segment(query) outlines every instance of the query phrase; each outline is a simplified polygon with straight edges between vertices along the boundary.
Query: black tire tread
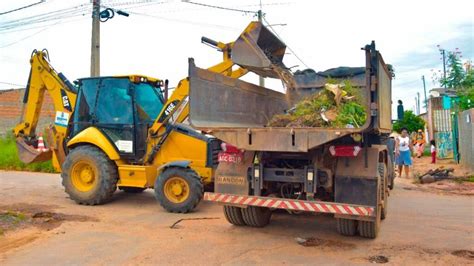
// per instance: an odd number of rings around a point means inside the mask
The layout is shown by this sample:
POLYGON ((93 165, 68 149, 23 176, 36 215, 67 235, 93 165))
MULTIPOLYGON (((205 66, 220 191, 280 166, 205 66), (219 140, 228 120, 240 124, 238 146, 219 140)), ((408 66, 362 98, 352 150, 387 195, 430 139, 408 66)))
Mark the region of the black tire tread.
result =
POLYGON ((385 183, 388 182, 388 170, 385 164, 383 163, 379 163, 378 166, 378 171, 380 175, 381 179, 381 192, 383 192, 384 193, 382 197, 384 202, 381 212, 381 220, 383 220, 386 218, 388 211, 388 196, 386 191, 385 190, 385 183))
POLYGON ((271 216, 272 213, 270 209, 262 207, 250 206, 246 207, 248 208, 242 208, 242 217, 246 225, 253 227, 263 227, 269 224, 271 216))
POLYGON ((337 229, 339 233, 339 234, 347 236, 354 236, 357 232, 357 220, 345 219, 341 218, 337 218, 337 229))
POLYGON ((155 193, 155 197, 162 207, 169 212, 174 213, 187 213, 193 210, 199 203, 202 200, 204 192, 204 186, 202 180, 197 173, 193 170, 189 168, 175 167, 169 167, 162 172, 155 181, 155 185, 154 189, 155 193), (190 194, 189 198, 185 202, 178 204, 171 202, 167 200, 163 190, 164 185, 168 177, 175 176, 173 175, 178 175, 184 178, 189 184, 190 190, 190 194))
POLYGON ((62 166, 62 171, 61 175, 62 179, 62 184, 65 189, 65 191, 70 197, 72 199, 79 204, 88 205, 99 205, 110 201, 114 192, 117 188, 118 176, 117 168, 114 162, 109 159, 107 155, 98 148, 91 145, 82 145, 71 150, 62 166), (91 197, 85 198, 75 191, 69 176, 69 171, 77 158, 82 156, 91 157, 97 163, 99 174, 99 187, 95 194, 91 197))
POLYGON ((246 224, 242 216, 242 213, 241 208, 233 206, 223 205, 224 215, 227 221, 232 224, 238 226, 242 226, 246 225, 246 224))

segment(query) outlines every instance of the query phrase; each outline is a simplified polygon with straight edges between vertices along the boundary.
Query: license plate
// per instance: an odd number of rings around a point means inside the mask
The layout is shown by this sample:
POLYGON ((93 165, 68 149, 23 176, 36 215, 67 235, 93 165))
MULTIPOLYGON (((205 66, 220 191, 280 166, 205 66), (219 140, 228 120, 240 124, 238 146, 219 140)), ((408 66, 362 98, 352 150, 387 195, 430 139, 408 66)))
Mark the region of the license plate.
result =
POLYGON ((226 153, 222 152, 218 154, 218 160, 219 162, 234 163, 241 163, 243 160, 243 154, 241 153, 226 153))

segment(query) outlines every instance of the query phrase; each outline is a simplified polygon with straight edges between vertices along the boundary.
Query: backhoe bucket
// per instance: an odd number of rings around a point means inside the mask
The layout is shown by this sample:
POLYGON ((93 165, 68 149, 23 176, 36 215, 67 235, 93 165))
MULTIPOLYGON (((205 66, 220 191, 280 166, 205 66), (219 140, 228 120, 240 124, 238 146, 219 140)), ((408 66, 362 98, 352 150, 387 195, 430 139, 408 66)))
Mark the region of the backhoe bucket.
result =
POLYGON ((37 162, 43 162, 51 159, 52 157, 52 152, 51 150, 45 151, 38 151, 32 146, 27 144, 23 138, 19 136, 16 140, 17 150, 19 158, 23 163, 27 164, 37 162))
POLYGON ((285 69, 283 62, 283 58, 285 54, 286 46, 285 44, 260 22, 251 22, 244 31, 234 43, 231 55, 234 63, 248 69, 257 74, 265 77, 280 78, 280 76, 274 68, 281 68, 285 69))

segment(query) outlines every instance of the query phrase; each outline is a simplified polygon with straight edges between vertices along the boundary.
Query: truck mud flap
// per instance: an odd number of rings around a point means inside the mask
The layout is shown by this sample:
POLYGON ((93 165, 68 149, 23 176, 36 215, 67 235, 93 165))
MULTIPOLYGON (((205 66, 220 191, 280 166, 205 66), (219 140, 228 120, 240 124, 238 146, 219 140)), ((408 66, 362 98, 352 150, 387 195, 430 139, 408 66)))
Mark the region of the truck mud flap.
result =
POLYGON ((204 200, 209 201, 216 202, 224 204, 244 207, 245 206, 254 206, 297 211, 324 213, 331 213, 340 216, 347 216, 368 218, 370 219, 375 217, 375 208, 371 206, 358 205, 352 204, 347 204, 332 202, 316 201, 298 200, 267 197, 226 194, 206 192, 204 195, 204 200))

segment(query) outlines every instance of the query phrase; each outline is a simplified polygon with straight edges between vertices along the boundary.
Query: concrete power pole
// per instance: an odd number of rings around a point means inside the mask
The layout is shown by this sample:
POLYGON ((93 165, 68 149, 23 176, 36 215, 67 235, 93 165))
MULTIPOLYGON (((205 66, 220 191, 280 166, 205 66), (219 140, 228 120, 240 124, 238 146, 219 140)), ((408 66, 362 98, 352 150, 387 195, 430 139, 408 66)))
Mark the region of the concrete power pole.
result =
MULTIPOLYGON (((257 13, 258 21, 262 23, 263 17, 262 11, 260 8, 257 13)), ((259 86, 264 87, 265 85, 265 81, 263 77, 261 76, 259 76, 259 86)))
POLYGON ((417 92, 417 114, 420 115, 421 108, 420 107, 420 94, 421 93, 417 92))
POLYGON ((91 49, 91 77, 95 77, 100 76, 100 20, 99 16, 100 12, 100 0, 93 0, 92 19, 92 26, 91 49))
POLYGON ((422 78, 424 91, 424 106, 426 111, 428 111, 428 105, 427 94, 426 89, 425 78, 423 74, 422 78))

